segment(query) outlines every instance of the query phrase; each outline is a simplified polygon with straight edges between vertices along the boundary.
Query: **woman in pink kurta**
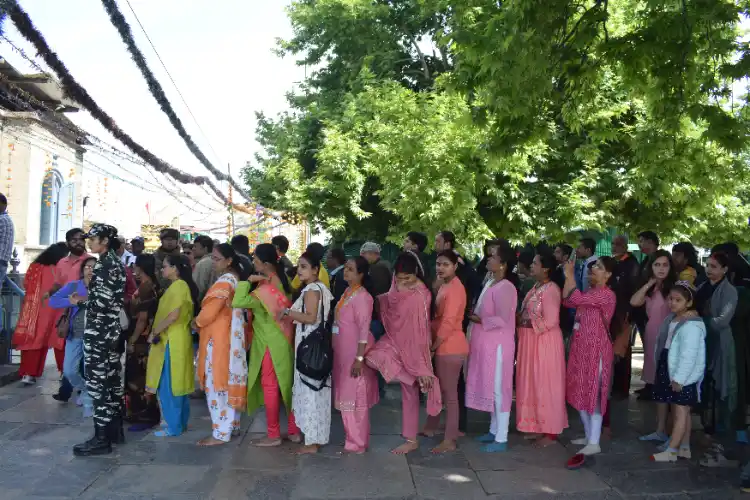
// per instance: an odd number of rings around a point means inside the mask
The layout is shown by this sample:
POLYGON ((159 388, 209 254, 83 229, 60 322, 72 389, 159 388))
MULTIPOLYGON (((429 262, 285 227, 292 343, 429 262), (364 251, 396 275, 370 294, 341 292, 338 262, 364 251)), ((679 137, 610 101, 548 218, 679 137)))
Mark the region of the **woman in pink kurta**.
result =
POLYGON ((491 452, 505 451, 507 447, 507 438, 513 392, 513 371, 514 367, 516 314, 518 297, 516 288, 508 279, 516 263, 515 254, 511 248, 499 247, 491 247, 487 260, 487 270, 492 273, 492 278, 485 284, 471 316, 469 329, 470 345, 466 384, 466 406, 477 410, 492 413, 489 433, 477 439, 487 444, 482 451, 491 452))
POLYGON ((613 346, 609 331, 610 323, 614 314, 616 299, 614 291, 608 286, 617 264, 611 257, 602 257, 592 266, 589 278, 591 286, 584 294, 576 289, 573 262, 565 263, 564 306, 576 309, 575 321, 566 374, 566 401, 579 412, 585 430, 586 438, 573 440, 573 444, 586 444, 578 453, 585 455, 592 455, 602 452, 599 443, 603 419, 607 404, 613 360, 613 346))
POLYGON ((648 387, 646 396, 650 396, 650 387, 655 381, 656 367, 655 352, 657 339, 661 325, 666 317, 671 313, 667 300, 668 295, 677 278, 675 269, 673 265, 671 255, 665 250, 658 250, 650 258, 650 264, 648 268, 647 283, 632 296, 630 303, 632 307, 640 307, 645 304, 646 313, 648 318, 645 328, 644 343, 644 361, 642 379, 648 387))
POLYGON ((386 382, 399 380, 402 392, 402 434, 406 442, 393 450, 393 454, 405 454, 418 449, 417 437, 419 421, 419 390, 427 394, 427 415, 438 415, 442 409, 439 383, 433 372, 430 353, 431 342, 430 323, 431 294, 424 282, 424 276, 419 259, 414 253, 408 251, 399 255, 394 266, 394 280, 390 291, 377 297, 381 319, 385 328, 385 334, 365 356, 367 364, 381 373, 386 382))
POLYGON ((531 269, 532 276, 536 279, 536 283, 526 296, 523 302, 518 332, 519 342, 516 371, 516 427, 521 432, 534 434, 540 439, 534 444, 539 447, 545 447, 554 443, 559 435, 568 425, 565 392, 566 369, 564 345, 559 322, 561 302, 561 292, 557 284, 550 280, 550 275, 558 265, 553 254, 538 254, 534 259, 531 269))
POLYGON ((344 279, 349 285, 336 306, 335 311, 333 333, 334 364, 333 371, 333 395, 335 408, 341 412, 346 436, 345 443, 345 451, 355 453, 365 453, 369 444, 370 428, 369 411, 379 400, 377 373, 364 363, 364 356, 367 350, 373 346, 375 341, 370 329, 373 307, 373 297, 362 284, 369 271, 369 264, 362 256, 347 260, 343 272, 344 279))

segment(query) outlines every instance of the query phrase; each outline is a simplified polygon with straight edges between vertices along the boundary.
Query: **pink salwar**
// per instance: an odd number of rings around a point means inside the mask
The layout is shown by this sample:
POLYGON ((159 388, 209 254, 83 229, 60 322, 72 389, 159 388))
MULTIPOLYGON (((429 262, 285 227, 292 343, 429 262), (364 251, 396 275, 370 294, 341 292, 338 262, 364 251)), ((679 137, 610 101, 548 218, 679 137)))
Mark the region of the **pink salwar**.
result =
POLYGON ((419 426, 420 390, 418 383, 414 382, 410 384, 405 383, 401 380, 402 406, 402 435, 405 439, 413 441, 416 440, 419 426))
POLYGON ((356 358, 359 344, 366 343, 369 349, 376 343, 370 329, 373 306, 373 298, 363 287, 349 296, 345 295, 336 315, 336 324, 333 337, 334 358, 333 377, 333 389, 334 407, 341 412, 346 436, 345 447, 347 451, 358 453, 365 452, 368 446, 370 430, 369 411, 379 400, 377 377, 375 370, 363 363, 361 376, 355 378, 351 376, 351 370, 356 358))
POLYGON ((568 425, 565 397, 565 379, 566 371, 564 345, 559 324, 561 297, 560 289, 555 283, 549 282, 529 290, 522 307, 522 316, 529 319, 528 326, 518 328, 519 343, 516 370, 516 427, 520 432, 559 435, 568 425))
POLYGON ((431 294, 424 284, 420 283, 412 289, 399 290, 394 282, 389 292, 378 296, 381 318, 385 328, 385 334, 366 355, 367 364, 381 373, 386 381, 397 380, 402 384, 403 427, 402 434, 408 440, 416 439, 419 417, 419 389, 417 382, 419 377, 430 377, 432 383, 427 395, 427 415, 438 415, 442 409, 440 386, 439 382, 433 371, 430 353, 431 338, 429 314, 430 310, 431 294))
MULTIPOLYGON (((459 416, 458 383, 462 367, 466 358, 464 355, 436 355, 434 359, 435 363, 435 372, 441 387, 441 394, 445 408, 446 420, 445 434, 444 437, 446 441, 454 441, 460 436, 459 427, 459 416)), ((426 430, 435 431, 438 429, 440 421, 440 414, 428 416, 425 428, 426 430)))

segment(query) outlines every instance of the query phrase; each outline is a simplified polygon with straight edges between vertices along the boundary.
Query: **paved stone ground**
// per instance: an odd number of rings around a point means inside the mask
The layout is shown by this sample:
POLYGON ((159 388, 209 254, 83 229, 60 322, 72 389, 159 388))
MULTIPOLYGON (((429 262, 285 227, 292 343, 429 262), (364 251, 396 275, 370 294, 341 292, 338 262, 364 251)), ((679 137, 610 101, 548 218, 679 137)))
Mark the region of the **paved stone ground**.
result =
MULTIPOLYGON (((438 440, 425 440, 420 451, 403 458, 388 453, 400 440, 400 405, 394 392, 372 412, 372 449, 363 456, 342 455, 343 430, 336 411, 331 443, 317 456, 295 457, 291 443, 277 449, 256 449, 249 442, 263 435, 266 423, 263 413, 243 421, 243 436, 222 447, 199 448, 193 443, 206 435, 211 424, 203 402, 192 401, 191 431, 177 438, 157 438, 147 433, 128 435, 128 442, 109 457, 74 458, 70 447, 91 436, 91 420, 84 421, 74 404, 61 405, 49 397, 57 389, 57 376, 52 368, 37 387, 20 387, 17 382, 0 389, 0 496, 3 500, 55 498, 185 500, 213 498, 218 499, 448 499, 598 499, 645 498, 674 499, 728 499, 740 497, 737 487, 738 469, 701 469, 695 461, 656 465, 647 460, 654 447, 637 442, 636 436, 651 428, 653 415, 635 400, 617 403, 613 416, 613 439, 603 442, 604 453, 582 471, 567 471, 563 465, 576 448, 567 442, 580 431, 578 419, 574 417, 562 443, 543 450, 535 450, 516 433, 511 433, 509 453, 484 455, 470 437, 462 439, 458 453, 432 457, 428 450, 438 440)), ((470 432, 485 432, 488 421, 481 414, 471 413, 470 432)))

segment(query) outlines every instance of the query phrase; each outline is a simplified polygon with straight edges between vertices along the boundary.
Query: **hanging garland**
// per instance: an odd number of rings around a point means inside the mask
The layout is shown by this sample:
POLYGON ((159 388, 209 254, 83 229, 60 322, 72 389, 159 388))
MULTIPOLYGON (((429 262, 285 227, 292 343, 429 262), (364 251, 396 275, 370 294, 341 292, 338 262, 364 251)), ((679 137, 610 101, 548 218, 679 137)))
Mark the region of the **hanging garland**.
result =
POLYGON ((103 5, 112 23, 118 31, 132 58, 138 67, 147 83, 150 91, 164 113, 168 116, 169 120, 194 156, 219 180, 228 181, 231 186, 247 200, 251 200, 249 196, 236 182, 233 178, 214 167, 187 132, 168 99, 162 87, 150 69, 143 54, 137 46, 133 38, 131 29, 114 0, 102 0, 103 5))
POLYGON ((16 0, 0 0, 0 12, 4 11, 8 14, 19 32, 32 44, 48 66, 54 70, 60 80, 67 96, 79 103, 117 139, 124 144, 147 163, 151 165, 158 171, 166 174, 184 184, 207 185, 224 204, 228 202, 224 194, 206 176, 192 176, 171 166, 142 146, 121 129, 107 113, 103 111, 88 93, 74 78, 56 54, 51 49, 41 33, 36 29, 28 15, 18 4, 16 0))

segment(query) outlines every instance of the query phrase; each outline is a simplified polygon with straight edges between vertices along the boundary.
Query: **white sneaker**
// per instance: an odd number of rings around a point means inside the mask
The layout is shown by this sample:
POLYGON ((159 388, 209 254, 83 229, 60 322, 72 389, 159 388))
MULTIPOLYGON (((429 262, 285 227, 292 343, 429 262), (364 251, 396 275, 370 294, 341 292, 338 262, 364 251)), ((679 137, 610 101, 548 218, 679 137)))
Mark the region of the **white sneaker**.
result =
POLYGON ((692 458, 691 449, 689 448, 681 448, 678 450, 677 457, 680 458, 686 459, 690 459, 692 458))
POLYGON ((657 453, 651 456, 651 461, 658 462, 677 462, 678 458, 678 453, 672 452, 666 449, 665 451, 657 453))
POLYGON ((21 379, 22 384, 27 385, 32 385, 36 383, 36 378, 28 375, 24 375, 21 379))
POLYGON ((578 438, 571 441, 571 444, 576 445, 584 445, 584 446, 588 444, 588 439, 585 437, 581 437, 583 438, 578 438))
POLYGON ((593 455, 601 453, 601 450, 600 445, 596 444, 588 444, 577 453, 587 456, 593 455))

